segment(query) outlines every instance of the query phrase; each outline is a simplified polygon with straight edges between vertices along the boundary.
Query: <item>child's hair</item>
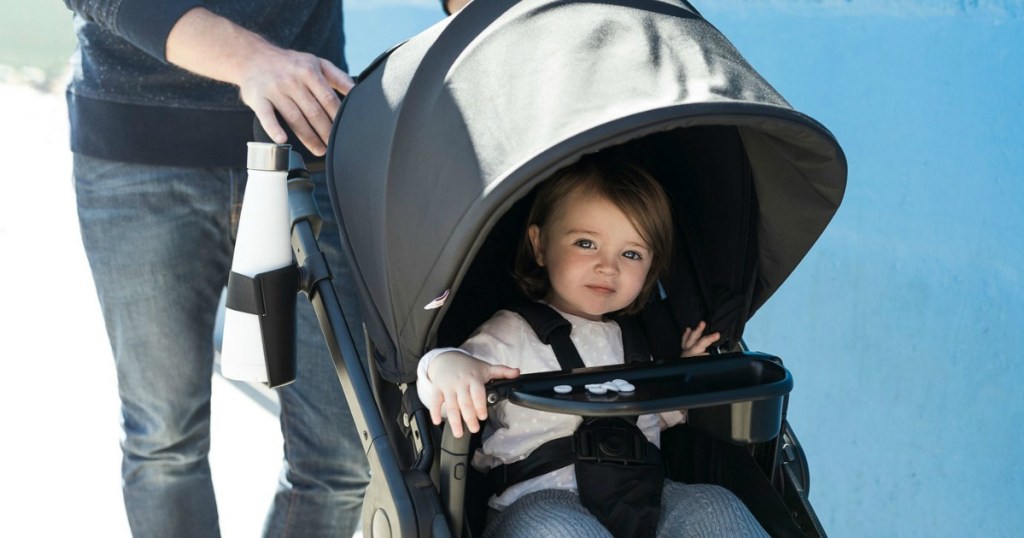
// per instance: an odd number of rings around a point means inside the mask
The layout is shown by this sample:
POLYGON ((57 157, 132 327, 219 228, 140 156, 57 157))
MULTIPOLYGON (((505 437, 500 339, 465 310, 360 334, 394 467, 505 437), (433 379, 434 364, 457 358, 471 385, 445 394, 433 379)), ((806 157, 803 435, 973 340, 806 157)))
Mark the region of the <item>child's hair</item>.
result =
POLYGON ((545 269, 537 265, 532 246, 525 229, 535 224, 543 228, 558 210, 562 201, 577 192, 602 196, 617 206, 631 222, 651 250, 651 266, 639 295, 623 312, 630 315, 639 312, 647 302, 658 279, 667 272, 673 243, 672 213, 668 197, 656 180, 639 167, 613 158, 598 155, 586 156, 578 162, 559 170, 539 187, 526 222, 515 260, 514 276, 520 288, 531 300, 545 299, 550 290, 550 281, 545 269))

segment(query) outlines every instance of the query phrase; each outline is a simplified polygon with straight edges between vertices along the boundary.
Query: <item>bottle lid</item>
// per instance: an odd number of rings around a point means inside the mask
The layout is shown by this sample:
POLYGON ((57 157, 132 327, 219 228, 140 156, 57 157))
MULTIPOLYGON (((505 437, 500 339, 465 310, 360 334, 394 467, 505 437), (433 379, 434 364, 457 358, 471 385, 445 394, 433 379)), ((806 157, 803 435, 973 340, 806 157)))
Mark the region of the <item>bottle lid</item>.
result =
POLYGON ((248 142, 247 163, 247 168, 251 170, 274 171, 288 171, 290 144, 281 144, 258 142, 248 142))

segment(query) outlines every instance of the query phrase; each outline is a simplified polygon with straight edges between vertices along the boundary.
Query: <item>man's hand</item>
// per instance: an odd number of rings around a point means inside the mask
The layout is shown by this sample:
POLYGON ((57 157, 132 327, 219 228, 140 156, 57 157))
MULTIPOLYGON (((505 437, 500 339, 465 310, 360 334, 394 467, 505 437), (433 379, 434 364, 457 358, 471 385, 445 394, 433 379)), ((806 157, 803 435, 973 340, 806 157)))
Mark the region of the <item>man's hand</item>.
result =
POLYGON ((324 154, 334 118, 340 106, 340 100, 334 90, 347 94, 353 85, 352 79, 344 72, 327 60, 305 53, 276 49, 265 55, 257 67, 248 71, 239 84, 241 98, 254 112, 267 133, 275 142, 282 143, 288 141, 285 132, 276 119, 274 111, 278 111, 302 143, 317 156, 324 154))
POLYGON ((519 369, 498 365, 493 365, 460 352, 445 352, 434 358, 430 363, 428 373, 429 379, 436 389, 439 399, 431 402, 422 402, 428 407, 434 424, 440 424, 442 419, 441 408, 445 409, 454 436, 459 439, 463 433, 463 420, 470 432, 479 432, 479 422, 486 420, 488 414, 485 384, 492 379, 513 379, 519 376, 519 369))
POLYGON ((444 10, 449 14, 454 14, 461 10, 464 6, 470 2, 470 0, 443 0, 444 10))
POLYGON ((280 48, 254 33, 204 8, 194 8, 181 17, 169 34, 166 46, 167 61, 194 73, 239 86, 242 101, 253 110, 267 134, 277 143, 287 142, 286 134, 273 112, 277 110, 303 144, 315 155, 324 155, 333 120, 340 106, 340 100, 335 91, 346 94, 354 84, 350 76, 329 61, 310 54, 280 48))
POLYGON ((708 347, 720 338, 720 333, 716 332, 702 337, 703 332, 706 328, 705 322, 701 321, 695 329, 685 328, 682 339, 682 357, 690 357, 705 354, 708 347))

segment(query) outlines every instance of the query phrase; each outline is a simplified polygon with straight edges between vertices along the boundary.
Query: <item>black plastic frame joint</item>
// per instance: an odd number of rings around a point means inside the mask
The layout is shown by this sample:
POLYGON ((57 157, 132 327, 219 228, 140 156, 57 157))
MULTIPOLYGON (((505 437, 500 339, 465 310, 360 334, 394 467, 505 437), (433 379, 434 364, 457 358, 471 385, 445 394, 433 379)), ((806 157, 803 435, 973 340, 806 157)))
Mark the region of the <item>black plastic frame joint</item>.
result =
POLYGON ((333 279, 324 254, 318 251, 307 256, 300 270, 300 284, 299 291, 303 292, 307 297, 311 297, 314 289, 319 281, 333 279))

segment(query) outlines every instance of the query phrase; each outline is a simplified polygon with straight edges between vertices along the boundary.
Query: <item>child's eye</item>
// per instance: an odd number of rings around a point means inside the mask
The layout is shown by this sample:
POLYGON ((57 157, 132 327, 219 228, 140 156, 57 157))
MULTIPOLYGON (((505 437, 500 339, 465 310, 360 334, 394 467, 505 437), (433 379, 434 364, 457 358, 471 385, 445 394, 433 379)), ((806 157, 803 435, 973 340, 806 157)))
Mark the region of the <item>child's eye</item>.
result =
POLYGON ((622 255, 629 259, 638 261, 643 259, 643 255, 636 251, 627 251, 622 255))
POLYGON ((574 245, 578 246, 585 249, 589 249, 594 248, 594 241, 587 239, 579 239, 574 242, 574 245))

